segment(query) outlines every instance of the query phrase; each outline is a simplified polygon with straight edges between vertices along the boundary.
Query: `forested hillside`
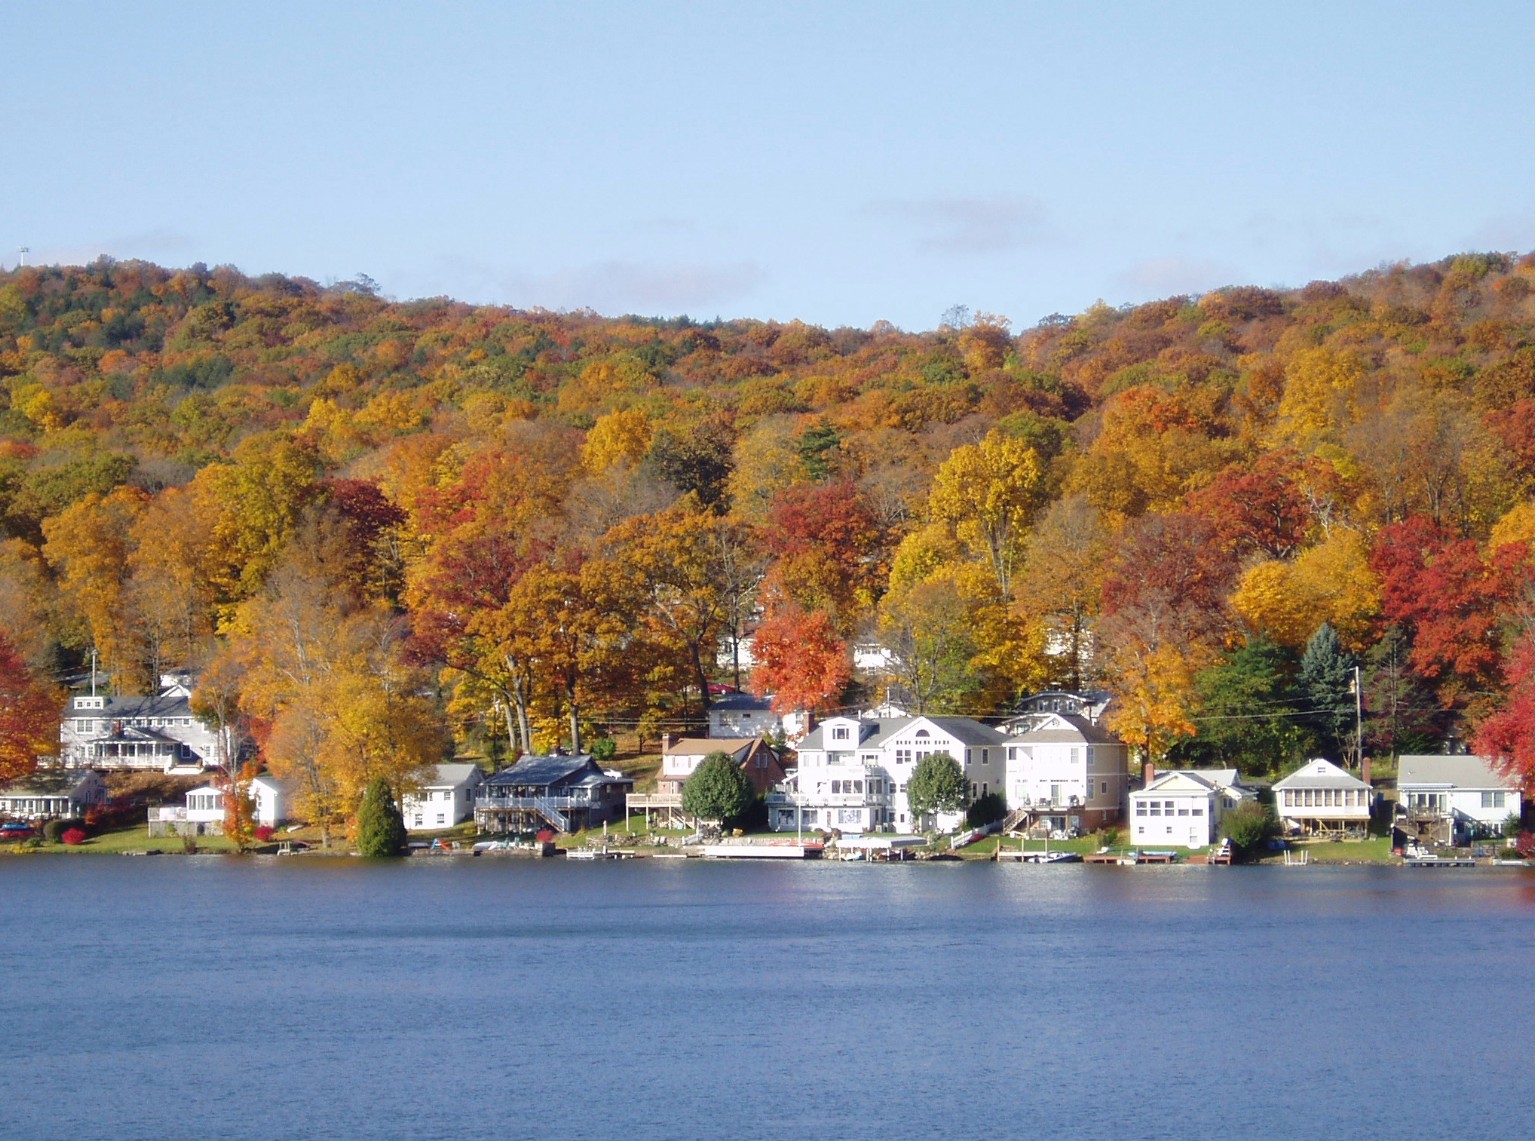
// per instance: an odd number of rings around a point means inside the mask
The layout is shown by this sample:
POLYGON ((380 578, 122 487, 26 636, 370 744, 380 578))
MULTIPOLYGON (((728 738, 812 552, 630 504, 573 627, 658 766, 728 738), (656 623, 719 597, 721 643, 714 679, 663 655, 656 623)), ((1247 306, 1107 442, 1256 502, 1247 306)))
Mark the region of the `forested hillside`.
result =
POLYGON ((345 814, 370 776, 397 778, 456 744, 499 754, 623 727, 653 734, 700 714, 722 639, 756 633, 754 685, 793 705, 826 710, 848 698, 850 642, 878 639, 900 659, 886 679, 915 710, 989 715, 1040 686, 1102 686, 1117 694, 1117 730, 1155 756, 1232 760, 1269 772, 1315 751, 1343 757, 1354 738, 1353 666, 1361 666, 1367 753, 1423 751, 1454 730, 1531 768, 1532 258, 1470 255, 1278 292, 1250 287, 1050 318, 1022 332, 987 314, 959 315, 930 335, 741 321, 701 323, 381 300, 366 281, 327 289, 301 279, 111 262, 0 273, 0 627, 36 677, 59 680, 95 655, 119 690, 140 691, 171 665, 202 668, 201 708, 249 724, 269 764, 305 780, 313 811, 345 814))

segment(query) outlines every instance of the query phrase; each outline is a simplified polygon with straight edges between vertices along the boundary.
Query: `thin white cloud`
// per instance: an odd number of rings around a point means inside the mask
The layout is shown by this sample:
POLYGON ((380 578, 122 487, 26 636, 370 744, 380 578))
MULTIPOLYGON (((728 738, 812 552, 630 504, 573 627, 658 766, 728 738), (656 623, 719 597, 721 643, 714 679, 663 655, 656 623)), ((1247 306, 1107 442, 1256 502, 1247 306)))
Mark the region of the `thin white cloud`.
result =
POLYGON ((87 264, 104 255, 120 260, 137 259, 173 264, 186 260, 196 247, 196 242, 190 235, 167 228, 158 228, 131 234, 60 245, 34 246, 26 256, 28 264, 49 264, 72 265, 87 264))
POLYGON ((1128 293, 1141 298, 1160 297, 1188 293, 1197 293, 1240 281, 1242 275, 1234 266, 1219 262, 1172 255, 1137 262, 1115 274, 1113 280, 1128 293))
POLYGON ((687 312, 711 313, 751 295, 770 279, 765 267, 753 262, 719 263, 650 263, 616 260, 537 273, 512 272, 479 261, 453 258, 442 263, 438 273, 427 275, 453 281, 461 295, 466 279, 476 279, 480 287, 470 289, 485 300, 527 308, 590 309, 605 314, 675 315, 687 312))
POLYGON ((880 201, 869 204, 863 212, 868 215, 893 219, 911 234, 918 249, 933 254, 974 256, 1000 252, 1040 243, 1051 236, 1043 203, 1031 197, 930 197, 925 199, 880 201))

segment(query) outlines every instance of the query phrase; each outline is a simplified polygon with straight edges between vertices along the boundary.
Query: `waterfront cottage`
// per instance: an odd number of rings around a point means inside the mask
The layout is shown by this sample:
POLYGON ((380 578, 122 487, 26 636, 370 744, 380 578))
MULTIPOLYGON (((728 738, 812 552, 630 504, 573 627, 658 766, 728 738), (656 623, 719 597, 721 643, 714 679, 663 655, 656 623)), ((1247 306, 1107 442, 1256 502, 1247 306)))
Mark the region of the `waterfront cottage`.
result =
POLYGON ((1135 846, 1203 848, 1219 840, 1221 822, 1226 813, 1245 801, 1255 799, 1256 792, 1242 785, 1236 769, 1220 770, 1176 770, 1157 773, 1150 784, 1129 794, 1130 843, 1135 846))
POLYGON ((211 783, 188 791, 182 804, 152 805, 148 810, 148 834, 152 837, 175 835, 222 835, 225 817, 225 790, 217 784, 211 783))
POLYGON ((1475 755, 1402 755, 1399 759, 1397 812, 1400 826, 1410 838, 1452 845, 1500 834, 1509 817, 1521 815, 1522 799, 1518 782, 1497 774, 1488 758, 1475 755))
POLYGON ((648 823, 654 821, 664 826, 684 827, 688 823, 682 811, 682 790, 687 780, 710 753, 723 751, 742 770, 758 796, 767 796, 785 779, 786 771, 776 752, 760 737, 736 738, 685 738, 674 740, 669 735, 663 739, 662 764, 655 791, 647 794, 630 793, 626 799, 627 812, 644 812, 648 823))
MULTIPOLYGON (((1007 805, 1017 826, 1027 831, 1080 832, 1096 830, 1120 820, 1128 787, 1128 746, 1079 713, 1053 711, 1033 714, 1010 723, 1012 730, 1006 741, 1005 783, 1007 805)), ((1042 695, 1059 701, 1072 695, 1042 695)))
POLYGON ((1364 839, 1367 833, 1373 799, 1372 787, 1332 763, 1320 758, 1309 761, 1301 769, 1274 783, 1275 809, 1286 831, 1364 839))
POLYGON ((293 790, 290 783, 279 779, 269 773, 263 773, 252 779, 249 785, 249 792, 254 804, 253 818, 258 825, 276 826, 292 819, 293 790))
POLYGON ((0 792, 0 814, 16 819, 36 821, 52 818, 82 817, 86 810, 105 802, 108 794, 105 782, 100 774, 92 770, 66 772, 54 769, 39 771, 29 776, 17 779, 0 792))
POLYGON ((438 764, 418 793, 402 796, 401 809, 407 830, 434 830, 451 828, 473 816, 475 794, 484 780, 484 773, 477 765, 465 763, 438 764))
POLYGON ((474 816, 477 827, 484 832, 533 832, 548 827, 569 833, 623 818, 627 794, 633 791, 634 780, 617 771, 603 770, 590 755, 525 756, 515 765, 488 778, 477 791, 474 816))

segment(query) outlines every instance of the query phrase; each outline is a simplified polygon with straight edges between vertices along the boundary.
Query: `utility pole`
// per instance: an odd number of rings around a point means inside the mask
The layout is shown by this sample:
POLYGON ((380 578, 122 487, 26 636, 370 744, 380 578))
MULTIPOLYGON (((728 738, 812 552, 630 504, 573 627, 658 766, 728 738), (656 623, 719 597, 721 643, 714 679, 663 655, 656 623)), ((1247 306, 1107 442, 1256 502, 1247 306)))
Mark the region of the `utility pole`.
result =
POLYGON ((1357 663, 1353 668, 1353 678, 1351 687, 1355 696, 1357 728, 1356 739, 1357 766, 1363 768, 1362 701, 1360 667, 1357 663))

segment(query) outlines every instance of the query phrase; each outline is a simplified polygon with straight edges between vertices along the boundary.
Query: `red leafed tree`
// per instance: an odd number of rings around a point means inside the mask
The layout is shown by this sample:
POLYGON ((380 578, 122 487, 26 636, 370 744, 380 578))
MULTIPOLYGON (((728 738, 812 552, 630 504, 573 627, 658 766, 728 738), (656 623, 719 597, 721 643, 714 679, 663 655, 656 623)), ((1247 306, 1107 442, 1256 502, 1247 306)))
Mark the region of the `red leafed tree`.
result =
POLYGON ((1508 689, 1507 699, 1501 707, 1479 724, 1472 738, 1473 747, 1479 754, 1490 757, 1504 774, 1520 781, 1523 793, 1530 795, 1533 788, 1533 722, 1536 718, 1536 710, 1533 706, 1533 673, 1536 669, 1532 632, 1527 631, 1514 647, 1504 664, 1504 674, 1508 689))
POLYGON ((60 705, 48 687, 33 677, 6 635, 0 631, 0 781, 26 776, 35 770, 39 756, 54 755, 58 752, 60 705))
POLYGON ((806 612, 790 604, 775 612, 759 628, 753 640, 753 654, 758 663, 752 672, 749 687, 758 696, 772 696, 772 709, 779 713, 797 711, 820 712, 832 706, 851 678, 851 662, 848 647, 837 635, 831 620, 824 612, 806 612))
POLYGON ((1314 519, 1313 509, 1302 489, 1307 467, 1289 450, 1261 455, 1251 466, 1233 465, 1218 475, 1210 484, 1185 498, 1190 511, 1214 524, 1220 541, 1231 551, 1244 556, 1257 552, 1272 558, 1291 558, 1302 546, 1314 519))
POLYGON ((1413 630, 1413 651, 1409 662, 1416 674, 1439 685, 1442 700, 1459 705, 1471 693, 1495 688, 1500 660, 1500 627, 1528 598, 1529 554, 1513 544, 1499 550, 1487 563, 1474 540, 1459 538, 1442 525, 1422 516, 1415 516, 1382 530, 1371 557, 1371 566, 1382 582, 1384 618, 1413 630))

